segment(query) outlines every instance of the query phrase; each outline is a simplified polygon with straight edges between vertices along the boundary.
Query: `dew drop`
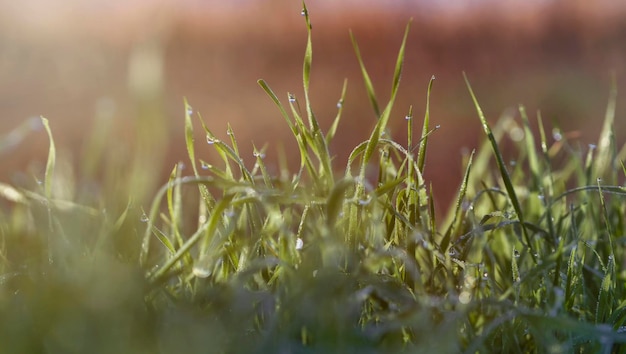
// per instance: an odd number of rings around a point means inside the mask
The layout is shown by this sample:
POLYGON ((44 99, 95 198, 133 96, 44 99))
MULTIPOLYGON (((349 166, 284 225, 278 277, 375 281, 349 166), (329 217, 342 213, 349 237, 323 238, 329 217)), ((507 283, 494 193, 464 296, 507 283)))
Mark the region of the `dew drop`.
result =
POLYGON ((216 141, 217 140, 212 137, 208 135, 207 136, 207 142, 209 145, 213 145, 216 141))
POLYGON ((203 170, 207 170, 211 168, 212 166, 213 165, 203 162, 201 163, 201 167, 203 170))
POLYGON ((140 218, 140 221, 145 223, 149 221, 149 217, 144 213, 143 213, 140 218))
POLYGON ((435 126, 435 129, 440 129, 441 128, 441 124, 440 126, 439 124, 435 126))
POLYGON ((343 100, 339 100, 337 103, 337 105, 336 105, 338 109, 341 109, 343 105, 343 100))
POLYGON ((517 162, 514 160, 512 160, 509 162, 510 166, 514 167, 515 165, 516 167, 517 162))
POLYGON ((601 183, 602 182, 602 178, 598 177, 597 179, 597 183, 601 183))
POLYGON ((288 95, 288 99, 290 103, 295 103, 296 101, 296 99, 294 95, 290 93, 288 95))
POLYGON ((369 195, 367 198, 363 199, 359 199, 358 204, 362 206, 368 205, 371 201, 371 197, 369 195))
POLYGON ((258 158, 263 159, 265 158, 265 154, 261 152, 253 152, 253 156, 258 158))
POLYGON ((411 120, 412 118, 412 116, 408 115, 406 115, 405 118, 405 120, 411 120))
POLYGON ((514 251, 514 256, 515 258, 519 258, 520 256, 520 255, 519 251, 515 250, 514 251))
POLYGON ((303 247, 303 240, 301 238, 297 238, 296 241, 296 247, 295 245, 296 250, 301 250, 303 247))
POLYGON ((591 150, 595 150, 597 147, 597 145, 593 144, 589 144, 589 149, 591 150))
POLYGON ((555 141, 561 141, 563 137, 561 131, 557 129, 554 129, 553 132, 553 137, 555 141))
POLYGON ((488 279, 488 272, 484 272, 482 275, 483 279, 488 279))
POLYGON ((306 16, 306 11, 307 10, 303 9, 301 11, 301 16, 306 16))
POLYGON ((186 111, 187 115, 191 116, 192 114, 193 116, 193 108, 190 106, 188 106, 186 111))
POLYGON ((192 270, 193 274, 197 277, 202 278, 206 278, 210 276, 212 272, 211 271, 210 269, 205 268, 198 266, 194 266, 192 270))

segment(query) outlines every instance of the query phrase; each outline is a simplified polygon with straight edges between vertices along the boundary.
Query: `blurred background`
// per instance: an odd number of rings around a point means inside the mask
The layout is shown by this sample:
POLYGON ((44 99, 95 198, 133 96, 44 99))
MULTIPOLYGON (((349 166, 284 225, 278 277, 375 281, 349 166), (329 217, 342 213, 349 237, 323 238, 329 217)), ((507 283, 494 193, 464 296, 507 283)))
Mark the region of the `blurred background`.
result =
MULTIPOLYGON (((90 179, 105 175, 120 179, 153 177, 151 183, 140 184, 146 193, 166 179, 177 160, 187 161, 184 139, 184 96, 218 136, 225 139, 228 122, 232 125, 243 155, 253 164, 252 143, 259 147, 267 144, 267 160, 276 172, 277 149, 284 149, 294 172, 300 156, 290 154, 296 143, 275 106, 255 81, 264 78, 285 104, 288 91, 302 100, 302 60, 307 37, 299 0, 220 1, 206 0, 57 0, 0 1, 0 181, 25 186, 42 177, 49 141, 37 124, 40 114, 49 119, 61 160, 73 178, 90 179), (107 164, 93 161, 116 161, 124 168, 108 171, 107 164), (143 158, 132 161, 138 152, 143 158)), ((413 104, 416 136, 420 134, 429 78, 436 75, 431 101, 431 124, 442 126, 431 136, 425 174, 434 189, 438 209, 442 210, 455 193, 462 177, 462 155, 477 147, 483 133, 461 74, 466 71, 489 122, 524 103, 534 123, 536 110, 541 109, 544 121, 576 136, 583 147, 596 142, 606 109, 612 74, 621 88, 625 86, 626 46, 626 1, 544 0, 523 1, 469 0, 461 1, 407 0, 333 1, 311 0, 308 5, 313 27, 312 109, 326 130, 334 120, 344 78, 349 79, 343 117, 333 149, 336 168, 344 168, 350 150, 369 135, 376 119, 367 97, 349 35, 352 29, 382 105, 388 100, 395 61, 406 23, 413 17, 400 91, 391 120, 391 134, 404 143, 408 108, 413 104)), ((618 92, 617 141, 624 142, 624 92, 618 92)), ((215 160, 211 147, 205 144, 203 134, 198 134, 196 155, 208 161, 215 160)))

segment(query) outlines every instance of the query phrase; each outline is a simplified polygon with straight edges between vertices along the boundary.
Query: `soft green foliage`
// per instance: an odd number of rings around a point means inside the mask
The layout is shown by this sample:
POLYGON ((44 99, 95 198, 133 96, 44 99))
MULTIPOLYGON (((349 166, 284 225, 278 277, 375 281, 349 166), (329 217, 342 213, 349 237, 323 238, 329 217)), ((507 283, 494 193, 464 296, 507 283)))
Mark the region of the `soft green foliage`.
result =
POLYGON ((624 217, 626 213, 623 155, 615 146, 612 130, 616 90, 611 94, 605 126, 596 150, 590 146, 587 154, 562 137, 549 143, 539 113, 537 117, 540 148, 536 144, 532 122, 520 106, 521 123, 507 116, 491 127, 466 81, 488 140, 468 157, 456 201, 445 218, 435 218, 433 194, 423 177, 429 134, 429 99, 434 78, 429 82, 421 139, 413 142, 413 109, 409 108, 407 146, 388 138, 386 131, 401 75, 408 27, 397 58, 390 99, 382 113, 353 36, 353 42, 377 120, 370 138, 354 148, 344 171, 338 173, 328 148, 338 128, 347 85, 343 89, 336 119, 325 135, 312 110, 308 95, 312 60, 311 28, 306 7, 304 11, 308 34, 303 70, 306 124, 298 100, 289 93, 287 108, 262 79, 258 83, 276 105, 295 137, 302 163, 297 173, 268 174, 262 149, 255 149, 256 163, 250 168, 244 162, 233 131, 228 127, 230 142, 219 141, 185 100, 185 139, 193 173, 187 177, 178 163, 146 212, 128 196, 65 200, 54 192, 55 181, 64 175, 55 170, 56 153, 47 120, 42 120, 50 136, 50 154, 42 188, 29 190, 0 183, 0 352, 98 353, 244 353, 547 352, 623 352, 626 347, 626 272, 621 269, 626 261, 624 217), (193 122, 197 119, 220 160, 218 165, 197 160, 207 145, 196 151, 193 122), (498 146, 511 130, 523 131, 514 165, 507 163, 498 146), (355 163, 359 170, 355 178, 352 169, 355 163))

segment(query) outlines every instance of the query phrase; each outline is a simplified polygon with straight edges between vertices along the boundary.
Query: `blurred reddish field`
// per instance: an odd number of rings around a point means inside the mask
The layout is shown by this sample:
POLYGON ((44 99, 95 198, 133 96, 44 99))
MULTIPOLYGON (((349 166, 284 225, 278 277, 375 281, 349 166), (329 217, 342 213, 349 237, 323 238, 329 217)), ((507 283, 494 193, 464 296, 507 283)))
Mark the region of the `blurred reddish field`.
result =
MULTIPOLYGON (((209 127, 225 140, 227 123, 232 125, 243 155, 252 160, 252 141, 258 148, 267 143, 268 164, 275 165, 277 149, 294 152, 295 142, 281 115, 255 81, 263 77, 285 104, 288 91, 302 100, 302 61, 307 35, 298 2, 279 1, 239 3, 222 7, 190 1, 178 3, 137 2, 133 5, 96 1, 89 5, 67 0, 66 6, 45 7, 42 0, 0 4, 0 137, 30 117, 42 115, 49 119, 60 153, 78 164, 95 118, 114 120, 106 151, 129 156, 139 130, 149 128, 153 137, 144 148, 153 151, 153 173, 166 177, 175 162, 186 159, 183 125, 183 96, 202 115, 209 127)), ((513 3, 516 7, 496 7, 490 0, 462 9, 443 9, 405 2, 392 7, 371 6, 333 7, 319 1, 309 5, 313 26, 312 106, 323 128, 328 128, 335 115, 344 77, 348 79, 348 91, 342 123, 332 151, 336 154, 335 168, 344 168, 350 150, 367 137, 375 122, 349 36, 349 28, 354 32, 382 106, 388 100, 396 57, 406 23, 412 18, 403 77, 391 122, 391 134, 404 143, 408 106, 413 105, 416 118, 415 134, 419 136, 426 99, 426 89, 431 75, 436 75, 431 102, 431 124, 442 127, 431 136, 425 174, 434 189, 440 211, 455 193, 462 177, 461 151, 478 147, 482 131, 461 74, 465 70, 489 120, 494 123, 501 114, 523 103, 533 119, 538 108, 547 123, 556 122, 566 131, 579 131, 582 146, 595 142, 604 116, 612 73, 623 88, 626 71, 626 6, 609 6, 617 2, 556 1, 532 6, 513 3)), ((41 174, 49 142, 41 129, 0 154, 0 182, 23 183, 30 173, 41 174)), ((617 140, 623 143, 626 126, 620 123, 626 112, 623 93, 618 93, 617 140)), ((203 159, 215 159, 199 133, 196 153, 203 159)), ((294 170, 299 162, 297 153, 287 156, 294 170)))

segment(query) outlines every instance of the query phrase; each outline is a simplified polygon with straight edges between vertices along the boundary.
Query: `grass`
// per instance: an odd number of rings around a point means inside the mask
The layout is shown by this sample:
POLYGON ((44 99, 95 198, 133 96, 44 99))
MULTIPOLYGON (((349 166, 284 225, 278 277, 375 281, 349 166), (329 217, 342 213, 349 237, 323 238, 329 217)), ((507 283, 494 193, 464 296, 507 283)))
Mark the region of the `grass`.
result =
MULTIPOLYGON (((304 102, 289 93, 284 104, 262 79, 258 83, 277 107, 296 140, 301 163, 295 174, 283 168, 277 176, 268 174, 262 149, 254 149, 255 165, 245 165, 233 130, 228 128, 230 141, 220 141, 185 100, 185 134, 191 174, 185 175, 181 163, 174 166, 170 177, 148 206, 115 191, 121 177, 113 173, 101 192, 87 190, 70 200, 60 190, 68 173, 59 167, 50 124, 41 118, 51 143, 43 182, 30 190, 0 183, 0 351, 10 353, 176 353, 307 353, 494 352, 599 353, 626 352, 625 254, 624 149, 618 150, 613 133, 616 88, 611 91, 604 127, 597 145, 582 148, 556 132, 549 140, 539 114, 533 123, 521 105, 518 118, 504 116, 492 127, 482 114, 479 101, 465 78, 487 141, 465 158, 465 171, 456 200, 447 215, 435 215, 432 190, 423 178, 429 136, 436 128, 429 127, 429 99, 434 77, 429 84, 421 136, 415 140, 413 109, 406 115, 408 138, 406 144, 392 140, 386 132, 402 72, 408 25, 397 59, 388 103, 380 105, 358 50, 357 38, 352 38, 371 104, 379 118, 368 140, 355 147, 343 170, 337 168, 328 147, 338 131, 347 85, 342 92, 335 121, 325 133, 314 115, 308 93, 313 53, 308 9, 303 10, 308 33, 303 69, 304 102), (194 133, 201 127, 220 160, 210 163, 200 160, 194 133), (507 163, 499 147, 512 130, 521 134, 514 163, 507 163)), ((95 165, 90 157, 107 155, 95 149, 85 163, 95 165)), ((113 169, 117 159, 102 162, 113 169)))

